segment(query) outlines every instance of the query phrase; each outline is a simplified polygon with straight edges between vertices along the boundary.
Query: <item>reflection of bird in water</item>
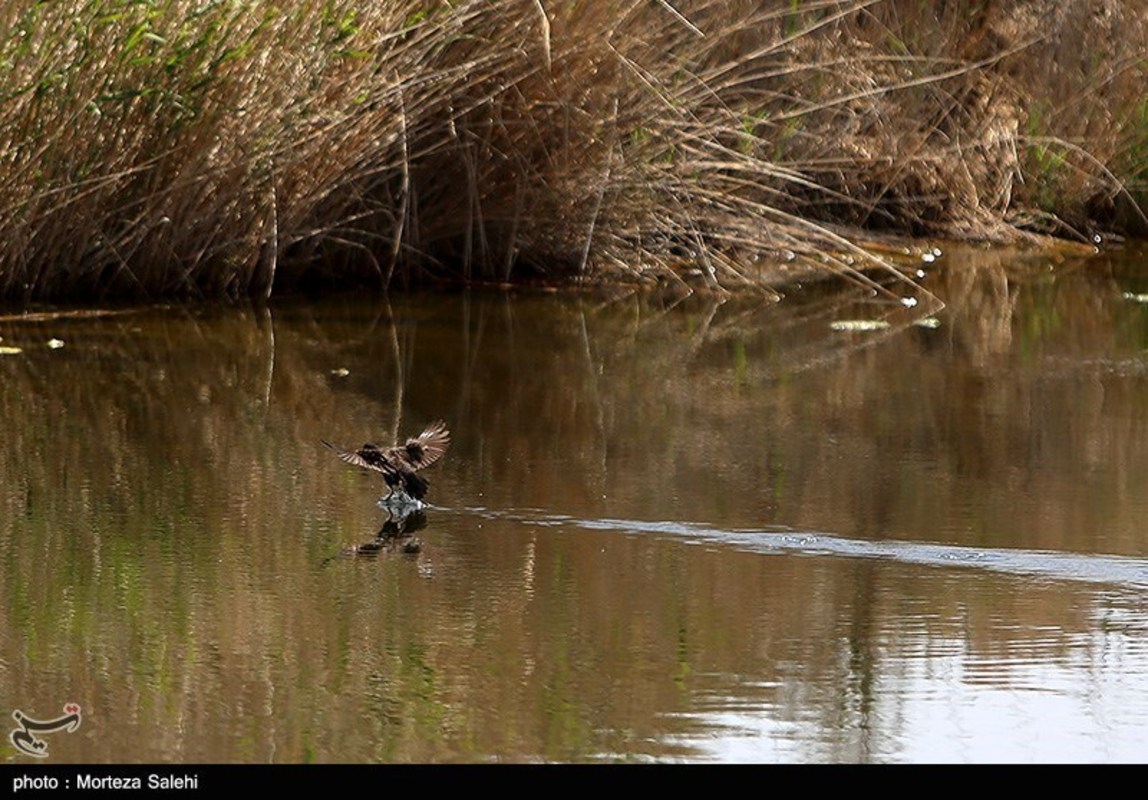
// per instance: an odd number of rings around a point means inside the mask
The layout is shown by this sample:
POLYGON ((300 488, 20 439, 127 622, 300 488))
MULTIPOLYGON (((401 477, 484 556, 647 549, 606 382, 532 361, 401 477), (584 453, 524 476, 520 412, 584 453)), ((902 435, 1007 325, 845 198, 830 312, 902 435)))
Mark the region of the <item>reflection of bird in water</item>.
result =
POLYGON ((426 527, 427 521, 425 513, 421 510, 405 510, 396 517, 394 513, 389 512, 387 520, 376 534, 376 539, 395 539, 412 536, 418 531, 426 527))
POLYGON ((360 545, 353 550, 358 555, 372 555, 384 551, 396 551, 409 555, 418 554, 422 548, 422 542, 413 534, 427 525, 426 515, 420 509, 400 514, 397 519, 392 513, 378 532, 374 541, 360 545))
MULTIPOLYGON (((342 548, 339 555, 346 556, 376 556, 383 553, 400 553, 406 555, 416 555, 422 552, 422 541, 413 534, 427 525, 426 515, 420 510, 410 510, 396 518, 391 512, 387 520, 371 541, 342 548)), ((324 566, 337 556, 333 556, 323 561, 324 566)))
POLYGON ((396 490, 415 500, 421 501, 426 495, 429 483, 416 472, 432 464, 443 456, 450 444, 450 435, 445 423, 440 420, 428 425, 424 431, 416 437, 409 438, 405 444, 384 449, 372 443, 366 443, 356 451, 345 451, 322 439, 323 444, 334 451, 340 459, 350 464, 382 473, 384 480, 390 491, 385 498, 389 500, 396 490))
POLYGON ((389 539, 376 539, 375 541, 348 548, 343 552, 347 555, 374 556, 384 552, 398 551, 405 555, 416 555, 420 553, 422 548, 422 543, 416 537, 410 537, 400 541, 389 539))

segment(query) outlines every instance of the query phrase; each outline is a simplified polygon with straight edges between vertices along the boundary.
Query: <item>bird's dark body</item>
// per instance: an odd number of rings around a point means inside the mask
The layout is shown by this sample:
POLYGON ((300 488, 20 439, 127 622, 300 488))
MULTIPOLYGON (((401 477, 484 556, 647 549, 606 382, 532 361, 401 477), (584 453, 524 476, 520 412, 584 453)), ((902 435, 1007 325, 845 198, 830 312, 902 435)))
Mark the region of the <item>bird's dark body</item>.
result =
POLYGON ((392 490, 398 489, 415 499, 422 500, 428 490, 428 482, 417 474, 415 464, 419 464, 419 453, 410 451, 417 449, 408 446, 390 448, 386 451, 372 443, 367 443, 355 453, 373 469, 382 473, 386 485, 392 490))
POLYGON ((397 490, 416 500, 422 500, 425 496, 429 485, 426 479, 417 474, 418 470, 430 465, 442 457, 450 443, 449 432, 442 420, 428 426, 419 436, 408 439, 405 444, 384 449, 372 443, 366 443, 356 451, 344 451, 324 440, 323 444, 330 448, 345 462, 381 473, 386 484, 392 493, 397 490))

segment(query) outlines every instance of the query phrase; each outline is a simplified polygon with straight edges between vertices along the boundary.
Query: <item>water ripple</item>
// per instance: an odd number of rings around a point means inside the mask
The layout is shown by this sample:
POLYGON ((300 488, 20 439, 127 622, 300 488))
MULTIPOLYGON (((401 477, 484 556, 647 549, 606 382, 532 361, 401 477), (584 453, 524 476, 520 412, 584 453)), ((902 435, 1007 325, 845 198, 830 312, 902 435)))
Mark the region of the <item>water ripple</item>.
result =
POLYGON ((1148 589, 1148 559, 1137 557, 1055 551, 999 548, 980 548, 898 540, 874 541, 852 539, 819 532, 802 532, 789 529, 722 529, 698 523, 632 520, 611 518, 585 519, 549 513, 535 509, 502 511, 476 507, 455 509, 455 513, 549 527, 573 527, 587 530, 658 534, 676 537, 695 544, 720 542, 744 551, 880 559, 927 566, 966 566, 1004 573, 1065 580, 1112 584, 1139 589, 1148 589))

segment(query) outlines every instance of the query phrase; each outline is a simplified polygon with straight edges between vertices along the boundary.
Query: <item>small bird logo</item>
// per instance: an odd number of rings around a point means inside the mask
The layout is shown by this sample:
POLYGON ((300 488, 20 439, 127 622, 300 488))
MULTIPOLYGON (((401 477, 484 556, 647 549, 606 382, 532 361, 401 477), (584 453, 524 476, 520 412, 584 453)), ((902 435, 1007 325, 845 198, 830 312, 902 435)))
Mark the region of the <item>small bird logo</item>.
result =
POLYGON ((450 434, 443 420, 430 423, 418 436, 410 438, 403 444, 384 449, 373 443, 366 443, 356 451, 346 451, 324 440, 319 440, 346 463, 382 473, 384 480, 390 491, 384 500, 389 500, 396 490, 415 500, 421 501, 425 497, 429 485, 426 479, 417 474, 418 471, 436 462, 444 455, 450 444, 450 434))

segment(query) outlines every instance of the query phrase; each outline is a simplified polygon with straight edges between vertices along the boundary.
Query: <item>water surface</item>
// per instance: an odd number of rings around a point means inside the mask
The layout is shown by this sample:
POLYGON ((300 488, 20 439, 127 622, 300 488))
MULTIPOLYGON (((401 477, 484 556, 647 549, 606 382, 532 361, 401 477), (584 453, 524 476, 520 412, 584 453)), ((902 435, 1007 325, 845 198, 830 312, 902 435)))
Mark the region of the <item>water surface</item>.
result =
MULTIPOLYGON (((155 307, 0 320, 0 380, 0 720, 16 709, 48 719, 70 701, 84 708, 80 730, 46 735, 52 761, 557 761, 640 760, 808 762, 1147 761, 1148 726, 1148 320, 1144 260, 1135 252, 1067 264, 984 253, 949 254, 923 280, 947 305, 934 327, 911 325, 903 307, 834 283, 792 288, 785 298, 495 291, 281 300, 268 308, 155 307), (371 556, 346 554, 383 528, 382 482, 335 459, 318 441, 391 443, 441 416, 453 431, 448 457, 426 472, 432 487, 416 554, 390 543, 371 556), (879 330, 835 330, 834 322, 889 322, 879 330)), ((4 737, 0 754, 27 762, 4 737)))

